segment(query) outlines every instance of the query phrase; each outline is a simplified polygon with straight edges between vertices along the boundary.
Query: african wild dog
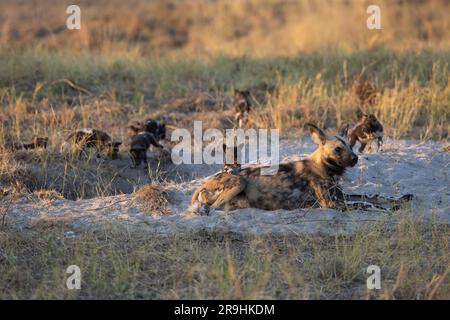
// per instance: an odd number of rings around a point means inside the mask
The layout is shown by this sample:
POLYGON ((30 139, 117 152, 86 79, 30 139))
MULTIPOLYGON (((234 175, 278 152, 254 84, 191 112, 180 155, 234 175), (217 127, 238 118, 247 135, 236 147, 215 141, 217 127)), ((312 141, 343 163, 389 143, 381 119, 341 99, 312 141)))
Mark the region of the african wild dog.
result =
POLYGON ((162 123, 161 122, 156 120, 148 119, 143 123, 136 121, 132 122, 127 128, 128 128, 129 135, 131 138, 138 134, 138 133, 146 131, 147 132, 151 133, 158 141, 161 140, 165 139, 166 135, 166 124, 162 123))
POLYGON ((247 90, 243 90, 243 91, 235 89, 234 94, 234 100, 233 104, 235 113, 235 121, 238 127, 241 128, 245 127, 247 125, 248 121, 249 114, 251 106, 250 97, 250 92, 247 90))
POLYGON ((76 148, 79 156, 81 156, 83 152, 85 152, 87 148, 94 148, 96 152, 98 159, 102 153, 105 157, 110 157, 115 160, 118 157, 119 147, 122 143, 121 142, 113 141, 111 137, 106 133, 100 130, 89 128, 83 128, 75 131, 68 135, 66 139, 67 142, 71 142, 76 148))
POLYGON ((241 187, 245 184, 244 178, 238 175, 241 169, 241 165, 239 162, 238 147, 234 146, 233 150, 231 155, 231 148, 228 148, 226 144, 223 144, 223 149, 225 161, 224 162, 224 168, 209 179, 199 188, 195 192, 192 198, 192 205, 196 205, 197 199, 202 204, 210 204, 214 207, 219 207, 224 203, 222 200, 227 198, 227 194, 234 194, 238 190, 242 191, 241 187))
POLYGON ((235 175, 224 175, 214 176, 207 180, 194 194, 192 198, 192 204, 198 203, 215 208, 227 204, 232 208, 254 207, 267 210, 286 209, 291 210, 296 208, 317 207, 338 208, 345 209, 349 206, 364 207, 368 205, 367 201, 373 202, 368 206, 391 205, 391 209, 395 209, 404 201, 412 199, 412 195, 406 195, 398 199, 384 198, 380 196, 352 195, 344 194, 338 184, 338 178, 342 176, 347 168, 355 166, 359 159, 344 139, 338 136, 331 136, 312 124, 308 124, 312 137, 318 148, 309 156, 303 160, 280 164, 279 169, 274 175, 261 175, 261 166, 243 168, 235 175), (203 194, 212 196, 202 196, 203 194))
POLYGON ((11 151, 15 151, 23 149, 29 150, 28 149, 44 148, 44 150, 47 146, 48 142, 48 137, 43 137, 33 136, 32 142, 28 143, 20 142, 9 142, 5 144, 5 148, 11 151))
POLYGON ((368 143, 371 150, 371 144, 376 141, 377 145, 377 151, 379 151, 383 143, 384 130, 382 125, 379 121, 374 114, 365 114, 362 110, 358 110, 357 115, 360 119, 358 123, 353 127, 351 129, 349 124, 344 124, 339 131, 339 134, 344 137, 348 137, 347 138, 352 149, 358 140, 360 142, 360 146, 358 150, 361 154, 368 143))
POLYGON ((143 162, 147 165, 147 158, 146 153, 150 146, 153 146, 163 151, 167 151, 164 146, 159 143, 159 141, 165 139, 166 135, 166 125, 156 120, 149 119, 142 123, 136 121, 127 127, 130 130, 132 139, 131 143, 130 152, 134 167, 139 166, 143 162))
POLYGON ((153 134, 146 131, 142 131, 135 135, 132 139, 130 148, 130 152, 133 163, 135 167, 140 165, 142 161, 147 165, 147 158, 146 153, 150 146, 152 145, 164 151, 164 147, 160 144, 153 134))

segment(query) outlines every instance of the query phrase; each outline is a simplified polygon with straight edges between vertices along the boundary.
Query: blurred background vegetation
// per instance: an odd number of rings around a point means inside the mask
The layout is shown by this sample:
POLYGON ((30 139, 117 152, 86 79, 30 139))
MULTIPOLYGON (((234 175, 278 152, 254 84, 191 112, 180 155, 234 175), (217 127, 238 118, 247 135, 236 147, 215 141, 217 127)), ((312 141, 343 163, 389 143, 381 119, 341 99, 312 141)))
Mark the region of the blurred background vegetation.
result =
POLYGON ((208 0, 150 1, 138 0, 123 1, 117 0, 76 1, 82 12, 82 29, 70 31, 66 29, 66 8, 73 2, 57 0, 3 0, 0 4, 0 45, 4 48, 24 48, 77 51, 95 51, 103 54, 120 53, 143 55, 166 55, 179 54, 191 56, 202 54, 224 54, 234 56, 247 55, 261 57, 287 56, 320 50, 365 50, 385 46, 396 50, 428 48, 449 48, 450 0, 380 0, 376 1, 354 0, 208 0), (372 4, 380 5, 382 30, 370 30, 366 29, 367 7, 372 4))

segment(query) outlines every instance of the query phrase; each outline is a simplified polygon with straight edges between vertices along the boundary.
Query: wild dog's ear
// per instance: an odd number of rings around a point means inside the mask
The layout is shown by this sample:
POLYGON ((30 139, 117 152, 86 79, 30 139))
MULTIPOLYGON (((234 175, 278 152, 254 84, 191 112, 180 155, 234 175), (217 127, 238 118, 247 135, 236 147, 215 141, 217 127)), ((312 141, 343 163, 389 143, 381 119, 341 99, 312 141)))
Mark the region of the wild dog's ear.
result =
POLYGON ((338 132, 338 135, 345 138, 346 137, 348 136, 348 132, 350 125, 347 123, 343 123, 343 124, 340 128, 338 132))
POLYGON ((133 122, 133 123, 128 125, 127 128, 135 133, 138 133, 139 130, 142 125, 140 122, 133 122))
POLYGON ((313 140, 317 145, 321 145, 325 144, 327 140, 327 136, 326 133, 315 125, 311 123, 307 123, 307 127, 308 126, 313 140))

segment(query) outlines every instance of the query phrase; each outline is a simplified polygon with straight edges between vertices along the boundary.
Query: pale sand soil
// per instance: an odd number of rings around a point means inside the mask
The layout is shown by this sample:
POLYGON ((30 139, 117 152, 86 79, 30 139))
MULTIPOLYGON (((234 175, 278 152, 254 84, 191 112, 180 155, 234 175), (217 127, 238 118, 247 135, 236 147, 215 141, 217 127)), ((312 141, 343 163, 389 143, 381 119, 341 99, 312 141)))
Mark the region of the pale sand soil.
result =
MULTIPOLYGON (((384 221, 387 225, 394 224, 400 216, 413 216, 422 220, 435 219, 441 223, 450 224, 450 153, 442 151, 445 144, 436 142, 398 141, 387 140, 382 152, 361 154, 358 164, 347 172, 342 183, 347 192, 370 194, 375 193, 390 196, 399 196, 406 193, 412 193, 416 198, 401 210, 391 213, 372 211, 354 211, 342 212, 330 209, 309 209, 266 211, 252 208, 227 212, 216 211, 207 216, 194 215, 188 211, 191 194, 204 178, 219 170, 221 166, 193 165, 181 165, 170 169, 171 175, 179 177, 179 182, 171 182, 164 187, 168 195, 170 215, 144 214, 132 203, 133 195, 129 194, 73 201, 67 200, 44 201, 22 198, 14 202, 7 212, 5 222, 10 226, 20 229, 27 229, 42 224, 65 224, 70 236, 85 228, 97 228, 105 223, 109 223, 133 229, 137 228, 151 233, 162 234, 200 232, 229 232, 238 237, 256 234, 294 235, 303 233, 316 234, 324 234, 351 233, 362 226, 375 221, 384 221)), ((280 140, 280 158, 286 161, 304 157, 316 148, 309 138, 300 141, 292 140, 280 140)), ((140 185, 146 182, 140 169, 125 169, 130 171, 129 177, 141 181, 135 185, 140 185)), ((126 168, 125 160, 118 164, 126 168)))

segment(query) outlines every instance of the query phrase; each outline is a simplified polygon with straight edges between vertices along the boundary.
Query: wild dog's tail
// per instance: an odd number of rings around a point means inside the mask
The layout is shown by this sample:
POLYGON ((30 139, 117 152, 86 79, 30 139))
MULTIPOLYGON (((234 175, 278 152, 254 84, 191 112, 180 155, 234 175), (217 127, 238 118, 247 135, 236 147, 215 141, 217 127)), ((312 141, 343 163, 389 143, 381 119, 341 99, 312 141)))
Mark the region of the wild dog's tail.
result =
POLYGON ((242 183, 239 184, 229 189, 225 189, 220 195, 216 201, 211 205, 214 208, 218 208, 231 200, 245 189, 246 184, 242 183))
POLYGON ((348 137, 348 131, 350 127, 351 126, 347 123, 343 123, 339 130, 338 131, 339 136, 344 137, 348 137))

